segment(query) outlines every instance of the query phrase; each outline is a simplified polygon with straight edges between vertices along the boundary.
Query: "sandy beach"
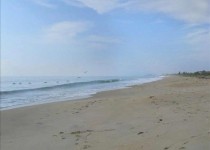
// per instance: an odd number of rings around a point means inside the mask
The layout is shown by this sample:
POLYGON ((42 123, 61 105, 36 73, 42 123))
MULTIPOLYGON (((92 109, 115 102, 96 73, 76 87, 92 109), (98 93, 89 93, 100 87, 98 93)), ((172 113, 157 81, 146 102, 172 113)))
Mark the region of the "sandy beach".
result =
POLYGON ((79 100, 37 105, 1 111, 1 150, 81 150, 85 149, 92 150, 185 150, 210 150, 210 79, 200 79, 192 77, 185 77, 171 76, 162 80, 118 90, 102 92, 97 94, 90 98, 79 100))

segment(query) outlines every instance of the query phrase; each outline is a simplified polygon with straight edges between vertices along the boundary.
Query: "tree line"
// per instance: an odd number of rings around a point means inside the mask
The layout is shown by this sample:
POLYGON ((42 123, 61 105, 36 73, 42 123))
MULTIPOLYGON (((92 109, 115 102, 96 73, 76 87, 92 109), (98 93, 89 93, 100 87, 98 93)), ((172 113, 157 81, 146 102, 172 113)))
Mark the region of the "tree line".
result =
POLYGON ((200 77, 205 76, 210 76, 210 71, 207 71, 203 70, 203 71, 189 72, 179 72, 178 75, 189 76, 196 76, 200 77))

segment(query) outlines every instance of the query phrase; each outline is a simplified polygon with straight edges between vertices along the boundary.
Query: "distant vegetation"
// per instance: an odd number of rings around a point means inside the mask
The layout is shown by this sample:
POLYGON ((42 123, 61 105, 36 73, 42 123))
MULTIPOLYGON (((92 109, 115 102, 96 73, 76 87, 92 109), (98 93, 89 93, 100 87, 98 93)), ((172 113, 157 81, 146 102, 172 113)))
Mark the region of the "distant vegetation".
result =
POLYGON ((210 79, 210 71, 208 71, 202 70, 204 71, 190 72, 179 72, 178 75, 180 75, 189 77, 193 77, 206 78, 210 79))

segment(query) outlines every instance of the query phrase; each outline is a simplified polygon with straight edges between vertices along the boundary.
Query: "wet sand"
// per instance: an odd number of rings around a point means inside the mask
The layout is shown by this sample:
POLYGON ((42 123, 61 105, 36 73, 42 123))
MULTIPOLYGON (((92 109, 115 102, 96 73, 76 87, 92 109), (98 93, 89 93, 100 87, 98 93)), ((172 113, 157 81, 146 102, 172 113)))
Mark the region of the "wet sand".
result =
POLYGON ((181 77, 173 76, 162 80, 125 89, 103 92, 97 94, 90 98, 82 100, 61 102, 31 106, 1 111, 1 150, 81 150, 85 149, 92 150, 185 150, 210 150, 210 79, 202 79, 186 77, 181 77))

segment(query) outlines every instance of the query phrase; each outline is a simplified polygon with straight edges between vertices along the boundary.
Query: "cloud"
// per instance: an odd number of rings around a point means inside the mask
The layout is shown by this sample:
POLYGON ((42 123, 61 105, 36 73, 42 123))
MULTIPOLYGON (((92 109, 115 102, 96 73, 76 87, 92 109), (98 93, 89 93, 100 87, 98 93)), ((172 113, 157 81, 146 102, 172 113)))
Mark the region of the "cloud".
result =
POLYGON ((81 2, 77 0, 62 0, 63 2, 69 5, 77 7, 85 7, 85 5, 81 2))
POLYGON ((188 23, 210 23, 209 16, 210 18, 210 9, 209 11, 210 1, 208 0, 163 0, 155 0, 145 1, 142 0, 138 1, 133 1, 133 3, 130 3, 130 5, 131 6, 127 5, 128 7, 144 11, 155 12, 163 13, 176 19, 182 20, 188 23))
MULTIPOLYGON (((107 13, 116 9, 120 9, 130 11, 143 11, 149 13, 160 13, 171 17, 175 19, 181 20, 187 23, 194 24, 199 24, 210 23, 210 1, 208 0, 99 0, 62 0, 64 3, 73 6, 82 8, 86 7, 95 10, 97 13, 102 14, 107 13)), ((36 4, 50 8, 54 8, 57 6, 50 0, 31 0, 36 4)))
POLYGON ((120 5, 119 0, 62 0, 66 3, 73 6, 86 7, 90 8, 96 11, 97 13, 102 14, 110 11, 114 9, 120 5))
POLYGON ((121 40, 118 38, 107 36, 92 35, 88 37, 88 41, 90 42, 99 43, 112 44, 121 43, 121 40))
POLYGON ((209 50, 210 45, 209 40, 210 42, 210 32, 209 28, 204 28, 198 27, 200 28, 195 28, 188 32, 184 39, 185 42, 190 46, 191 46, 191 50, 188 56, 189 59, 194 60, 198 62, 205 62, 206 66, 210 65, 210 48, 209 50))
POLYGON ((80 47, 84 47, 96 50, 104 50, 112 48, 118 44, 122 43, 122 39, 117 37, 100 35, 101 34, 95 35, 91 34, 91 28, 93 25, 93 23, 85 21, 65 21, 63 22, 59 22, 51 25, 44 29, 44 35, 43 33, 44 42, 50 43, 61 44, 75 44, 80 47))
POLYGON ((66 21, 62 22, 59 22, 52 25, 45 29, 44 34, 45 39, 49 42, 55 42, 64 43, 73 41, 79 34, 81 34, 89 29, 92 25, 90 22, 74 21, 66 21))
POLYGON ((93 35, 92 35, 91 35, 87 37, 86 42, 91 48, 96 49, 104 50, 105 49, 110 49, 110 47, 112 47, 116 45, 121 43, 122 41, 121 39, 116 37, 110 36, 93 35))
POLYGON ((109 12, 115 9, 121 9, 135 11, 143 11, 148 12, 161 13, 167 15, 176 19, 184 21, 188 23, 210 23, 210 1, 208 0, 148 0, 99 0, 63 0, 69 3, 67 4, 73 5, 77 4, 79 6, 87 7, 92 9, 96 11, 97 13, 101 14, 109 12))
POLYGON ((203 44, 201 45, 205 44, 203 45, 208 44, 210 46, 209 42, 210 40, 210 30, 207 28, 198 28, 194 29, 194 31, 189 32, 186 36, 185 38, 188 43, 193 44, 203 44))
POLYGON ((38 5, 49 8, 56 8, 56 5, 55 5, 50 2, 48 1, 50 0, 33 0, 31 1, 38 5))

